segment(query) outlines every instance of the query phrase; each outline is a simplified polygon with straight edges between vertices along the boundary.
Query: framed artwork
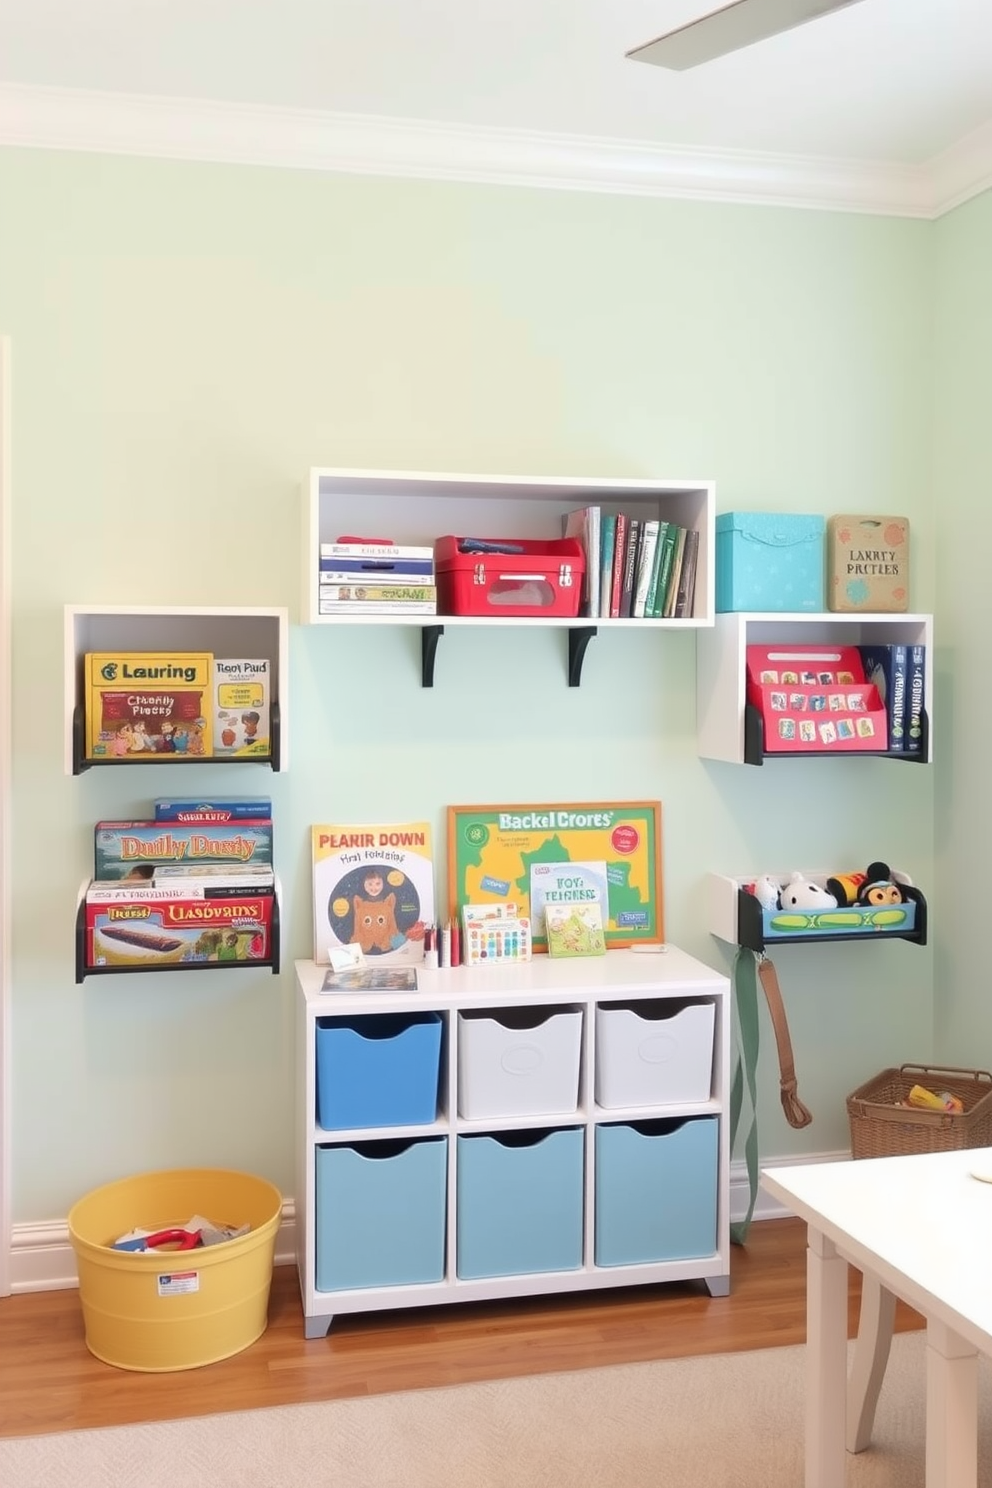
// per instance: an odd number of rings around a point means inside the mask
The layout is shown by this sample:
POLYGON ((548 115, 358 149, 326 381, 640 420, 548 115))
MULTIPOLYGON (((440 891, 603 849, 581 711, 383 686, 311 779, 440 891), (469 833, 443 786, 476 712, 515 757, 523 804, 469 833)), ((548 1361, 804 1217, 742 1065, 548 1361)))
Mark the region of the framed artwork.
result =
POLYGON ((605 881, 608 903, 603 905, 604 936, 608 949, 664 940, 661 853, 661 803, 649 801, 548 804, 464 805, 447 808, 447 852, 449 913, 455 918, 465 903, 484 904, 507 900, 517 903, 520 914, 530 916, 534 951, 548 950, 543 913, 538 920, 531 912, 532 888, 543 879, 549 865, 556 865, 555 875, 561 895, 590 896, 588 885, 605 881))

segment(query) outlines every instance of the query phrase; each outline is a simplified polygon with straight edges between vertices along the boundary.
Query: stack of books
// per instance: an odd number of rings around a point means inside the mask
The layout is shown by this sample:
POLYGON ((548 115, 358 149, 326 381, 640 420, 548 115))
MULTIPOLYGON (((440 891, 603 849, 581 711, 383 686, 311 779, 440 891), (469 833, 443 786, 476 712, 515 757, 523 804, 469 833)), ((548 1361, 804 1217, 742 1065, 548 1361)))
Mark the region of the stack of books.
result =
POLYGON ((387 540, 341 537, 335 542, 320 544, 319 613, 323 615, 386 613, 405 614, 436 614, 437 606, 433 546, 404 545, 387 540))
POLYGON ((586 573, 583 597, 583 614, 591 618, 638 618, 681 619, 693 617, 699 533, 670 522, 587 507, 568 514, 563 520, 564 534, 580 538, 586 550, 586 573))

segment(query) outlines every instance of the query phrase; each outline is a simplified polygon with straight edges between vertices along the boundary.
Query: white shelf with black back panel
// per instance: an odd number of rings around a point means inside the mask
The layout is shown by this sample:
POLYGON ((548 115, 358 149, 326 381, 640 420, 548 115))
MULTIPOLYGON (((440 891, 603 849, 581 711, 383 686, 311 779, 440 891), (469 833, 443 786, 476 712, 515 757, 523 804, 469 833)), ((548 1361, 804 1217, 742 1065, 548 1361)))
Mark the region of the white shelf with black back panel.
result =
POLYGON ((714 627, 701 631, 697 638, 697 746, 700 757, 734 763, 761 765, 765 759, 817 758, 811 750, 795 755, 764 752, 760 714, 746 699, 746 659, 748 646, 782 643, 821 645, 905 644, 926 646, 925 699, 922 751, 917 754, 863 751, 840 756, 836 750, 823 752, 833 757, 885 757, 923 763, 931 763, 931 712, 933 693, 933 619, 929 614, 896 614, 731 612, 716 614, 714 627))
POLYGON ((600 957, 559 959, 542 956, 521 964, 419 972, 414 992, 321 993, 326 967, 297 961, 297 1257, 307 1337, 323 1336, 336 1314, 699 1279, 716 1296, 729 1291, 729 980, 671 946, 661 955, 615 949, 600 957), (369 1103, 382 1099, 381 1120, 369 1118, 369 1103))
MULTIPOLYGON (((841 941, 857 941, 874 946, 899 938, 921 946, 927 945, 928 907, 924 894, 901 873, 894 875, 901 883, 905 904, 872 913, 870 906, 861 911, 855 906, 838 906, 840 914, 829 906, 810 912, 765 910, 757 897, 744 886, 749 880, 711 873, 706 878, 706 915, 708 932, 730 945, 740 946, 760 954, 781 945, 841 941), (903 908, 911 912, 901 926, 898 922, 898 914, 903 908), (850 929, 843 925, 844 918, 853 922, 850 929)), ((828 887, 828 874, 807 871, 804 876, 823 888, 828 887)), ((790 874, 771 874, 784 886, 790 874)))
POLYGON ((320 625, 402 625, 419 627, 422 634, 422 683, 432 686, 437 639, 449 628, 480 625, 505 629, 551 627, 562 629, 568 636, 568 680, 578 686, 586 646, 599 628, 634 627, 668 630, 710 626, 714 617, 715 567, 715 482, 433 473, 314 467, 303 493, 303 528, 302 623, 320 625), (700 533, 693 614, 682 619, 482 615, 319 614, 319 546, 348 534, 386 539, 403 544, 431 545, 441 535, 512 539, 560 539, 563 517, 576 509, 595 504, 604 512, 619 512, 671 521, 700 533))
POLYGON ((77 774, 96 765, 132 769, 147 768, 156 764, 195 764, 262 765, 281 772, 288 766, 287 712, 289 611, 285 608, 248 607, 243 609, 182 607, 66 605, 65 614, 65 773, 77 774), (179 651, 212 653, 218 657, 268 659, 271 685, 270 712, 271 754, 241 759, 221 756, 183 757, 173 753, 97 760, 87 759, 85 747, 84 657, 88 652, 130 652, 179 651))

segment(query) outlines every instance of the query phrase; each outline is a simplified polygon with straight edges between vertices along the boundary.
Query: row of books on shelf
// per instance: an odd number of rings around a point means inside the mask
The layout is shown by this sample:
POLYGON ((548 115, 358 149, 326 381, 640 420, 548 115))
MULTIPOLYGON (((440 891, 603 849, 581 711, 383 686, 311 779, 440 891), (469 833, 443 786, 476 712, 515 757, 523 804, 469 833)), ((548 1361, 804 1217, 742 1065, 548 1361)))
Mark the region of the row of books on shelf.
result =
POLYGON ((606 511, 595 505, 574 511, 563 518, 563 535, 576 537, 582 542, 587 559, 583 593, 583 614, 590 618, 688 618, 693 615, 699 539, 699 532, 668 521, 606 511))
POLYGON ((761 713, 766 752, 866 751, 917 756, 925 754, 926 648, 923 644, 897 644, 793 646, 779 643, 773 646, 747 646, 747 701, 761 713))
POLYGON ((379 613, 433 614, 438 610, 433 546, 400 544, 389 541, 366 541, 344 537, 335 542, 320 543, 318 611, 321 615, 379 613))
POLYGON ((151 817, 138 820, 97 822, 94 833, 94 875, 85 892, 86 963, 90 968, 115 967, 142 968, 215 962, 235 964, 271 958, 275 891, 273 863, 271 803, 268 797, 239 797, 203 801, 197 798, 156 799, 151 817))

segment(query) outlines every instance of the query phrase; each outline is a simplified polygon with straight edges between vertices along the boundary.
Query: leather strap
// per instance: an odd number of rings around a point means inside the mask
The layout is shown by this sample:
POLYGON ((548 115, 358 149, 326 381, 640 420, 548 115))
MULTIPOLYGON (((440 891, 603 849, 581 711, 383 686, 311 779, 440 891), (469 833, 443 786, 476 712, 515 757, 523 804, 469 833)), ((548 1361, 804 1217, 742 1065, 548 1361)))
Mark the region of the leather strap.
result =
POLYGON ((813 1119, 811 1113, 799 1097, 793 1050, 789 1028, 776 969, 769 958, 762 956, 758 963, 758 974, 764 990, 777 1046, 780 1075, 780 1096, 784 1112, 789 1125, 797 1129, 805 1128, 813 1119))
POLYGON ((759 1027, 757 982, 760 977, 773 1026, 779 1057, 782 1105, 789 1125, 800 1128, 809 1124, 813 1117, 798 1096, 793 1053, 786 1015, 775 968, 768 958, 739 946, 733 969, 734 1011, 737 1057, 731 1087, 730 1110, 730 1147, 735 1150, 738 1133, 747 1122, 744 1150, 749 1189, 749 1204, 743 1218, 730 1224, 730 1239, 735 1244, 745 1243, 753 1215, 758 1189, 757 1067, 759 1048, 759 1027))

